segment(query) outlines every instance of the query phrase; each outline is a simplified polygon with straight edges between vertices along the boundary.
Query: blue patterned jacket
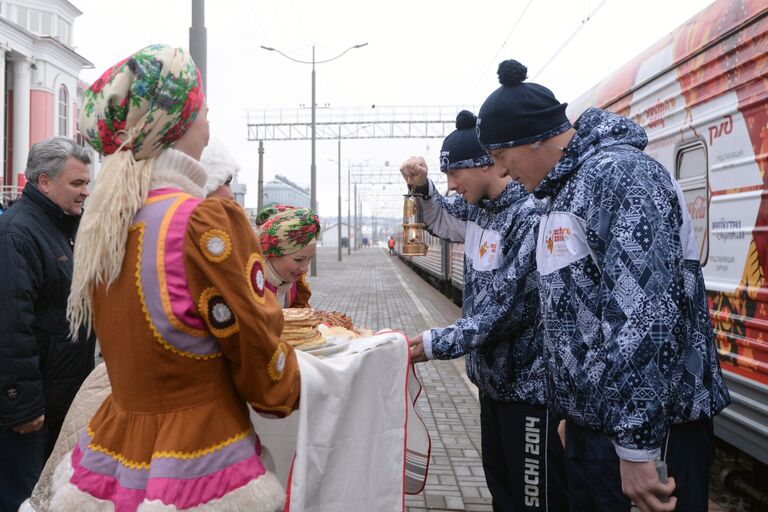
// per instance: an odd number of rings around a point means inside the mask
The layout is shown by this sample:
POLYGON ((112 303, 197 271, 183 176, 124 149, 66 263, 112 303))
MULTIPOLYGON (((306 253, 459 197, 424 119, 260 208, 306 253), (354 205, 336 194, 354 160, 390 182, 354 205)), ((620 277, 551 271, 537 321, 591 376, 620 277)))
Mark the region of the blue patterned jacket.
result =
POLYGON ((555 412, 580 425, 601 431, 611 438, 621 459, 641 461, 657 458, 670 424, 712 417, 729 403, 729 396, 721 374, 697 248, 680 187, 661 164, 642 152, 648 140, 642 128, 624 117, 596 109, 587 109, 574 126, 576 132, 561 159, 533 193, 539 198, 552 197, 541 219, 537 247, 537 263, 541 281, 541 300, 550 403, 555 412))
POLYGON ((517 183, 511 182, 497 198, 470 205, 460 196, 445 198, 438 193, 430 181, 430 199, 422 201, 425 222, 433 234, 453 241, 465 243, 464 272, 463 317, 447 328, 432 329, 424 333, 424 347, 428 358, 451 359, 465 355, 467 374, 483 393, 497 400, 544 404, 545 400, 544 364, 542 350, 542 334, 539 324, 538 278, 535 269, 535 250, 540 204, 517 183))

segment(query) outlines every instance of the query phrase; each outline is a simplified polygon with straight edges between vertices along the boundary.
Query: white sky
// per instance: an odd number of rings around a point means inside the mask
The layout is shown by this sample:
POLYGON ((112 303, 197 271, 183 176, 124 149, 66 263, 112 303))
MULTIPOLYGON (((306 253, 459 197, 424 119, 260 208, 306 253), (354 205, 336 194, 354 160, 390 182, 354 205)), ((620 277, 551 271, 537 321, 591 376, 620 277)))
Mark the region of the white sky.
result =
MULTIPOLYGON (((207 0, 206 5, 209 117, 212 137, 221 138, 243 167, 238 180, 247 185, 246 206, 256 207, 258 156, 256 142, 247 142, 246 109, 297 108, 311 103, 311 66, 294 63, 273 52, 262 51, 259 45, 272 46, 299 60, 311 60, 312 45, 316 46, 316 60, 330 59, 352 45, 365 42, 369 45, 316 68, 316 104, 333 107, 368 107, 372 105, 454 105, 461 108, 480 104, 498 85, 495 68, 502 59, 515 58, 528 67, 529 78, 550 88, 561 101, 571 101, 705 7, 711 0, 486 0, 475 1, 399 0, 379 1, 343 0, 207 0), (561 52, 557 52, 584 22, 582 28, 561 52), (542 67, 557 53, 556 57, 542 72, 542 67), (597 13, 584 23, 586 16, 597 9, 597 13)), ((114 63, 150 42, 188 47, 192 0, 70 0, 84 13, 75 22, 73 38, 76 50, 96 67, 82 72, 81 78, 90 83, 114 63)), ((342 161, 355 163, 369 159, 369 164, 380 168, 386 160, 396 169, 405 158, 418 153, 426 157, 434 174, 441 140, 354 140, 342 142, 342 161)), ((311 143, 307 141, 265 142, 265 183, 279 173, 307 187, 310 182, 311 143)), ((337 164, 326 159, 337 159, 337 141, 318 141, 316 161, 319 210, 322 217, 337 215, 337 164)), ((343 212, 346 216, 346 175, 342 186, 343 212)))

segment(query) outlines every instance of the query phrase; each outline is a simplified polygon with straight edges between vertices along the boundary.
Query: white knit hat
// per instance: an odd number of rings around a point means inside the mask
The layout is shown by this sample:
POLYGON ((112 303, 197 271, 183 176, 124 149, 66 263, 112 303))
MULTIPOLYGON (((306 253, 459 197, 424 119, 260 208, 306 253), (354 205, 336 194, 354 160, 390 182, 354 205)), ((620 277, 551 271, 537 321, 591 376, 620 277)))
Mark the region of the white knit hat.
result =
POLYGON ((204 192, 206 196, 217 190, 221 186, 231 177, 236 177, 241 168, 239 164, 219 139, 211 139, 201 156, 200 163, 205 169, 208 175, 206 184, 204 188, 204 192))

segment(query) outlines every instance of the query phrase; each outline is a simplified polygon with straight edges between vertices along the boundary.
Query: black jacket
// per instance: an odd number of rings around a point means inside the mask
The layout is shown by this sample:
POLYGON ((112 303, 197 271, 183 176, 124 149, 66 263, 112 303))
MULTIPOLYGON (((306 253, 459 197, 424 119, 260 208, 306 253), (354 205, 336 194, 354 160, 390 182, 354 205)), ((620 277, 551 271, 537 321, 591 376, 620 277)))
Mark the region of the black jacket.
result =
POLYGON ((0 428, 8 429, 24 424, 45 413, 47 423, 61 422, 82 382, 94 366, 95 337, 84 336, 76 343, 70 341, 65 313, 73 269, 73 245, 79 217, 67 215, 35 187, 27 183, 20 200, 0 216, 0 428))

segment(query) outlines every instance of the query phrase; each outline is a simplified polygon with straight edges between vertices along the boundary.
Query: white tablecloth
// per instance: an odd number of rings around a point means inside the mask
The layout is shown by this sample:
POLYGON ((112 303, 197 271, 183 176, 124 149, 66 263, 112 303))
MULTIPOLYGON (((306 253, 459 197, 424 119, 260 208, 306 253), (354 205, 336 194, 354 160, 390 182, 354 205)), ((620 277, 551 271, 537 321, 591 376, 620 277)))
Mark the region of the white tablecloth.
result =
POLYGON ((428 432, 412 406, 422 388, 409 364, 408 344, 404 335, 397 332, 382 332, 374 336, 355 340, 342 352, 321 359, 302 352, 297 352, 301 375, 301 407, 286 419, 268 419, 253 412, 252 419, 265 451, 265 461, 286 487, 289 511, 404 511, 404 493, 419 493, 425 484, 430 446, 428 432))

